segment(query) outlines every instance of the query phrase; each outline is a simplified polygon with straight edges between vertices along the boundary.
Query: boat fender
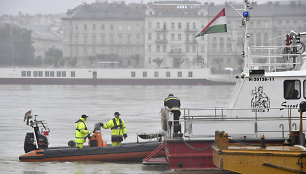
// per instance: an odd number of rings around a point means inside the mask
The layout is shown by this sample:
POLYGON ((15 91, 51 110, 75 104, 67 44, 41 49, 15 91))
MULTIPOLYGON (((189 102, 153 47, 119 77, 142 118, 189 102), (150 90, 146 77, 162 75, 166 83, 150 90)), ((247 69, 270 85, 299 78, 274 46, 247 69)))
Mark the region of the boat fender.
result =
POLYGON ((68 146, 72 147, 76 147, 76 144, 74 140, 70 140, 68 143, 68 146))

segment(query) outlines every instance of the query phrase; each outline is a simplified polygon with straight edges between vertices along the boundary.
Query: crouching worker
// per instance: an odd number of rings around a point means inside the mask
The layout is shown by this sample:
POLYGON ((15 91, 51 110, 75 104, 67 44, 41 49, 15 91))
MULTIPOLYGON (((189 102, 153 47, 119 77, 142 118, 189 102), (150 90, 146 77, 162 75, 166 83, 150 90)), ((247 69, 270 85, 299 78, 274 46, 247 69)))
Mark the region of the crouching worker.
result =
POLYGON ((88 134, 91 134, 91 132, 87 130, 87 128, 85 122, 88 116, 84 114, 83 114, 80 119, 76 122, 75 141, 77 143, 77 147, 79 148, 83 148, 83 143, 87 142, 86 141, 86 137, 87 139, 88 134))
POLYGON ((119 115, 122 115, 118 112, 115 112, 114 115, 116 117, 111 120, 106 124, 100 123, 100 126, 104 128, 105 129, 111 129, 111 136, 112 146, 120 146, 122 141, 123 141, 123 137, 125 140, 127 136, 125 124, 123 120, 119 118, 119 115))

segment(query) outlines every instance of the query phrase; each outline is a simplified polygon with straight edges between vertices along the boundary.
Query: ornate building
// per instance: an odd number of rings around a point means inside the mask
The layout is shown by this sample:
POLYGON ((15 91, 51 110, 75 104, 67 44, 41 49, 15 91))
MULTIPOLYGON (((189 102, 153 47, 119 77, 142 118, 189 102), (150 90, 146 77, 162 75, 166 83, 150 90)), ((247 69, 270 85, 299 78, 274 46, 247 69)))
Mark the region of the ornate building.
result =
MULTIPOLYGON (((187 68, 194 67, 194 65, 201 66, 210 65, 215 72, 225 72, 226 67, 232 68, 236 71, 240 71, 239 66, 243 63, 241 57, 244 33, 241 28, 241 18, 227 5, 215 5, 212 3, 202 3, 195 1, 158 1, 146 4, 102 3, 84 4, 67 11, 67 16, 63 18, 63 25, 64 35, 63 39, 64 53, 65 57, 74 57, 82 59, 87 59, 94 56, 97 62, 113 62, 119 64, 118 67, 144 67, 149 68, 158 67, 171 68, 176 67, 187 68), (226 10, 228 33, 209 34, 196 38, 194 36, 200 32, 225 6, 226 10)), ((300 0, 288 2, 269 2, 265 4, 252 3, 251 20, 249 29, 250 39, 250 46, 280 45, 284 43, 284 37, 277 37, 288 33, 292 30, 298 32, 302 32, 306 31, 306 3, 300 0)), ((235 7, 242 8, 242 4, 233 4, 235 7)))
POLYGON ((124 66, 143 67, 144 53, 144 16, 145 6, 138 4, 133 4, 127 5, 123 3, 112 3, 112 4, 96 2, 92 4, 83 4, 67 12, 67 17, 63 18, 64 40, 63 38, 64 54, 67 57, 84 58, 95 57, 95 61, 98 63, 116 63, 120 66, 124 66))
POLYGON ((195 39, 195 35, 202 30, 204 24, 208 23, 208 4, 204 5, 195 1, 157 1, 147 5, 145 20, 145 57, 146 67, 154 67, 158 66, 157 61, 159 59, 161 63, 160 67, 195 67, 192 65, 203 65, 207 63, 207 39, 204 37, 195 39))

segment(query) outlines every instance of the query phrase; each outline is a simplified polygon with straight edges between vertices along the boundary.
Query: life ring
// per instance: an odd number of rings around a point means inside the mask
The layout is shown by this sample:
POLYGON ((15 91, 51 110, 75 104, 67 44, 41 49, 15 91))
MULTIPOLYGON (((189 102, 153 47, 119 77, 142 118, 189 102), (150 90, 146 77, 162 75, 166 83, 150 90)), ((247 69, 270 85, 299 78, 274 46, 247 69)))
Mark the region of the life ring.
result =
POLYGON ((166 131, 167 131, 167 119, 166 110, 167 109, 163 108, 161 110, 161 125, 163 130, 166 131))

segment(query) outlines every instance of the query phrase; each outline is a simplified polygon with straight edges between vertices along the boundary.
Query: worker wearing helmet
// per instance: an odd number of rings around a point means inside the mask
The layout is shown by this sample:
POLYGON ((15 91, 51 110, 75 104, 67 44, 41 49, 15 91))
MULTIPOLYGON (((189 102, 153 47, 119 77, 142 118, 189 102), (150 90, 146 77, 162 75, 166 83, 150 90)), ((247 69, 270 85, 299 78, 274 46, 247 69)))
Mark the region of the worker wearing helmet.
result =
POLYGON ((92 133, 91 132, 87 130, 87 128, 85 122, 88 117, 87 115, 83 114, 80 119, 76 122, 75 141, 77 143, 77 147, 79 148, 83 148, 83 143, 87 142, 86 141, 86 137, 87 139, 88 134, 92 133))
POLYGON ((127 136, 125 124, 123 120, 119 118, 119 115, 122 115, 118 112, 115 112, 114 114, 115 118, 111 119, 107 124, 100 123, 101 127, 103 127, 105 129, 111 129, 111 136, 112 146, 120 146, 122 141, 123 141, 123 137, 125 140, 127 136))

